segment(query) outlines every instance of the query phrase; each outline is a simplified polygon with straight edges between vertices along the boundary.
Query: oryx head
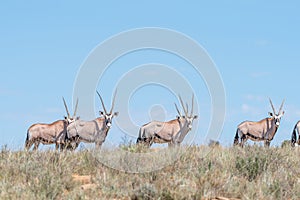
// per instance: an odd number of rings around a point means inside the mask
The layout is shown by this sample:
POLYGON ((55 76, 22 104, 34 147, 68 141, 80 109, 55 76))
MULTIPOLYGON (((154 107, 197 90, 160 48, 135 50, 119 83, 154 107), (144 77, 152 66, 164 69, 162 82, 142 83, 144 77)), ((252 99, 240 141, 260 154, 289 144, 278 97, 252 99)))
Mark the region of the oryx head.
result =
POLYGON ((76 115, 78 104, 78 99, 77 99, 75 108, 73 116, 70 116, 70 114, 68 110, 68 108, 64 98, 63 96, 63 101, 67 114, 68 115, 64 117, 64 118, 68 125, 69 124, 70 124, 74 122, 74 121, 79 119, 81 117, 76 117, 76 115))
POLYGON ((118 112, 114 112, 113 114, 114 102, 115 104, 116 91, 115 91, 112 104, 111 109, 109 112, 107 112, 105 107, 104 102, 101 96, 97 90, 97 93, 99 97, 102 104, 103 110, 105 111, 99 111, 101 117, 102 116, 103 116, 105 120, 105 124, 107 128, 110 128, 112 125, 112 121, 113 117, 118 115, 118 112))
POLYGON ((281 105, 278 113, 276 113, 276 111, 271 99, 269 98, 270 103, 273 111, 273 113, 271 112, 269 112, 270 117, 274 119, 275 121, 276 126, 278 127, 280 124, 281 117, 283 116, 285 112, 283 110, 283 106, 285 101, 284 99, 281 105))
POLYGON ((181 119, 185 120, 186 125, 190 131, 192 129, 192 125, 195 118, 196 120, 198 116, 193 114, 194 104, 194 94, 192 97, 192 107, 190 115, 189 113, 188 108, 188 104, 186 104, 186 109, 185 107, 182 99, 180 95, 179 94, 179 99, 185 115, 181 115, 181 114, 175 102, 175 105, 176 109, 179 115, 179 116, 176 117, 180 120, 181 119))

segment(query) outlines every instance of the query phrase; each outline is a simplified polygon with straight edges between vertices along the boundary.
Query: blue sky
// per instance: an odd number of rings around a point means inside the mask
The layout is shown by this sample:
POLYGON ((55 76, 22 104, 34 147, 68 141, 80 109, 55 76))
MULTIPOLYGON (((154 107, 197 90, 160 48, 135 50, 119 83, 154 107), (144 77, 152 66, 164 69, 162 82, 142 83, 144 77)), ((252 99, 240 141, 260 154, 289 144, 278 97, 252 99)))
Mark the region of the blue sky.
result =
MULTIPOLYGON (((1 99, 0 112, 0 146, 6 144, 13 149, 23 147, 27 129, 31 124, 38 122, 51 122, 61 118, 65 113, 61 99, 63 95, 71 106, 74 82, 80 67, 91 51, 99 44, 111 36, 127 30, 146 27, 158 27, 170 29, 180 32, 194 39, 206 50, 218 68, 223 80, 226 91, 226 119, 220 142, 225 145, 231 145, 238 124, 245 120, 259 120, 266 117, 270 108, 268 97, 272 98, 275 106, 279 108, 282 98, 286 99, 285 109, 286 113, 282 120, 281 126, 272 143, 278 146, 283 140, 290 139, 292 128, 300 118, 300 97, 297 93, 300 61, 300 26, 299 1, 287 1, 283 3, 268 1, 195 1, 176 3, 172 1, 111 1, 104 3, 97 1, 82 3, 71 1, 53 1, 49 2, 31 1, 10 1, 1 3, 0 10, 0 95, 1 99)), ((211 107, 209 94, 203 80, 192 71, 189 65, 173 55, 161 51, 148 50, 124 56, 115 62, 104 75, 98 87, 108 105, 115 85, 122 75, 136 66, 147 63, 161 63, 172 67, 181 73, 190 81, 199 102, 200 118, 198 122, 199 128, 196 134, 195 143, 201 144, 209 123, 211 107)), ((177 99, 162 88, 153 85, 142 88, 134 94, 129 102, 129 109, 132 120, 139 126, 149 121, 149 109, 153 105, 159 104, 164 106, 167 112, 166 119, 172 119, 176 114, 173 103, 177 99)), ((114 126, 107 139, 119 143, 123 134, 114 126)), ((100 110, 100 104, 95 95, 95 109, 100 110)), ((123 100, 116 100, 116 111, 121 104, 123 100)))

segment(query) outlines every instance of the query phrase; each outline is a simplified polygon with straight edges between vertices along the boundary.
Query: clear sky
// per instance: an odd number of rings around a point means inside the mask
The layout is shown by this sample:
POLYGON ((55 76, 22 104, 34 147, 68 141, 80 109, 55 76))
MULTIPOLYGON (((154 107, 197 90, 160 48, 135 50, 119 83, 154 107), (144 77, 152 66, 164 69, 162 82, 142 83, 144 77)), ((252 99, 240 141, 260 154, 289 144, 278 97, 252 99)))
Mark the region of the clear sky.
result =
MULTIPOLYGON (((146 27, 158 27, 170 29, 180 32, 194 39, 205 49, 216 65, 222 77, 226 91, 226 119, 220 142, 225 145, 231 145, 238 124, 245 120, 259 120, 265 118, 271 109, 267 98, 271 97, 277 109, 285 97, 286 101, 284 108, 286 113, 271 145, 279 145, 283 140, 290 139, 293 127, 300 118, 300 101, 298 81, 300 72, 300 26, 299 1, 293 1, 217 1, 183 1, 179 3, 172 1, 108 1, 104 4, 100 1, 77 2, 71 1, 10 1, 2 2, 0 8, 0 95, 1 99, 0 110, 0 146, 7 145, 12 148, 19 148, 23 147, 28 127, 35 122, 49 123, 62 118, 65 113, 61 98, 63 95, 71 107, 75 79, 82 64, 92 50, 107 38, 127 30, 146 27)), ((203 80, 192 72, 187 63, 175 56, 162 51, 146 50, 141 52, 135 52, 124 56, 115 62, 103 76, 97 87, 108 105, 116 83, 122 75, 137 66, 147 63, 161 63, 176 69, 189 80, 199 102, 200 117, 197 122, 199 126, 194 143, 201 144, 209 124, 211 107, 209 94, 203 80)), ((177 99, 161 87, 150 85, 135 92, 129 102, 130 118, 139 126, 149 121, 149 109, 154 105, 163 105, 167 111, 166 119, 173 119, 176 114, 173 102, 177 99)), ((108 139, 117 145, 125 135, 115 126, 109 133, 108 139)), ((102 108, 95 94, 95 107, 97 111, 102 108)), ((117 99, 115 110, 123 103, 122 99, 117 99)))

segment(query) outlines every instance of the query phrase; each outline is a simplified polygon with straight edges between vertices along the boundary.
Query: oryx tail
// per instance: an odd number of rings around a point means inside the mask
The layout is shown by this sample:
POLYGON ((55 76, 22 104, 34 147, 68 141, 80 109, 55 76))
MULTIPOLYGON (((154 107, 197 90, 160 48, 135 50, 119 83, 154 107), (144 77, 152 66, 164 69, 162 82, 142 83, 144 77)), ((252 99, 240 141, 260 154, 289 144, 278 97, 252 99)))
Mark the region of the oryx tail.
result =
POLYGON ((137 142, 135 143, 140 143, 142 140, 142 128, 140 128, 139 133, 139 137, 138 135, 137 142))
POLYGON ((237 129, 236 134, 234 140, 234 145, 240 144, 239 143, 239 129, 237 129))
POLYGON ((297 127, 298 123, 297 122, 292 133, 291 143, 293 147, 294 145, 295 147, 295 144, 297 140, 297 127))
POLYGON ((29 131, 28 129, 26 138, 25 143, 25 147, 27 150, 30 146, 29 142, 30 144, 29 137, 29 131))

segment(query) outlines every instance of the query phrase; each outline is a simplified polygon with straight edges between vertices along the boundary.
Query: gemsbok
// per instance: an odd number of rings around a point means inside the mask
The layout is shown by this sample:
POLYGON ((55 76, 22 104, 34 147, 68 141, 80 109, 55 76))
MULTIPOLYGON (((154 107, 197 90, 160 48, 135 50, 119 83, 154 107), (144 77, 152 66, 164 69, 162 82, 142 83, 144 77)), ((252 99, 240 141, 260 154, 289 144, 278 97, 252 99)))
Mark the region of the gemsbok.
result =
POLYGON ((188 112, 188 106, 185 107, 183 101, 179 95, 179 99, 185 115, 182 116, 175 102, 175 107, 177 111, 179 116, 175 119, 167 122, 153 121, 146 124, 141 127, 139 131, 139 135, 137 140, 137 144, 141 144, 145 145, 149 147, 154 143, 168 143, 169 147, 175 146, 179 146, 182 142, 187 134, 192 128, 193 121, 198 116, 193 114, 194 106, 194 94, 192 100, 192 109, 190 115, 188 112))
POLYGON ((33 150, 37 150, 40 143, 45 144, 43 145, 51 144, 55 144, 55 147, 57 151, 60 147, 60 150, 62 150, 69 147, 66 146, 66 142, 67 126, 80 118, 76 117, 76 113, 78 104, 78 98, 77 100, 73 116, 70 116, 67 105, 64 98, 63 97, 63 102, 67 113, 67 117, 66 115, 63 120, 58 120, 50 124, 40 123, 34 124, 28 129, 27 134, 25 145, 26 150, 29 150, 32 146, 34 143, 34 147, 33 150))
POLYGON ((300 146, 300 121, 298 121, 295 126, 293 130, 291 141, 291 143, 292 147, 299 146, 300 146), (298 141, 297 138, 297 131, 298 133, 298 141))
POLYGON ((101 101, 104 112, 103 111, 99 111, 100 115, 100 117, 95 119, 91 121, 88 121, 78 120, 68 126, 67 131, 67 137, 69 141, 73 143, 75 142, 76 144, 77 145, 73 148, 76 149, 80 142, 91 143, 95 143, 96 148, 99 149, 103 143, 104 143, 108 133, 112 125, 112 123, 113 117, 118 115, 118 111, 113 113, 113 110, 115 102, 116 92, 114 94, 111 110, 108 113, 105 107, 104 102, 101 96, 97 90, 97 93, 101 101))
POLYGON ((284 103, 284 99, 277 114, 271 99, 269 99, 273 112, 273 113, 269 112, 270 117, 269 117, 257 122, 247 121, 243 122, 238 126, 234 140, 234 145, 236 145, 240 144, 241 147, 243 147, 245 142, 249 139, 253 141, 264 141, 264 143, 266 147, 270 146, 270 143, 273 139, 279 127, 281 119, 284 114, 283 107, 284 103), (239 136, 240 138, 240 143, 239 140, 239 136))

